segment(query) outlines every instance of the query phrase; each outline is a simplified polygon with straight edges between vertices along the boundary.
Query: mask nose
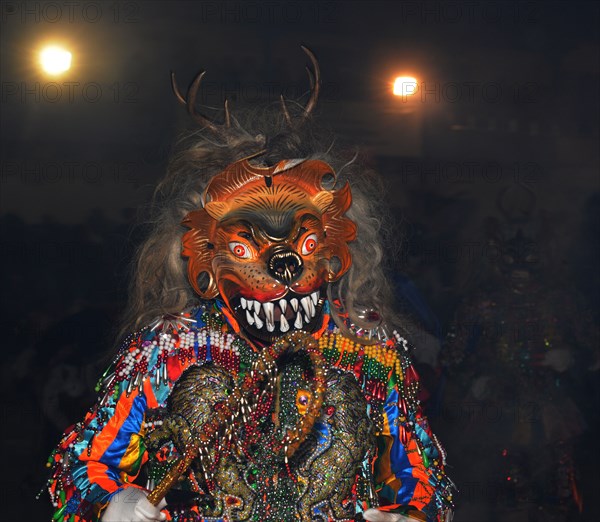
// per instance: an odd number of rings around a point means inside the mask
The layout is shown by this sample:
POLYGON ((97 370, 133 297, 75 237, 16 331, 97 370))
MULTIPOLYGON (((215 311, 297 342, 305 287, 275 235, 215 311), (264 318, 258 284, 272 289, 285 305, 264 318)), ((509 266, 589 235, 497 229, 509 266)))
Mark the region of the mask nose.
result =
POLYGON ((275 252, 268 261, 267 268, 269 274, 279 281, 287 284, 291 283, 299 277, 303 269, 303 263, 301 257, 296 253, 290 250, 275 252))

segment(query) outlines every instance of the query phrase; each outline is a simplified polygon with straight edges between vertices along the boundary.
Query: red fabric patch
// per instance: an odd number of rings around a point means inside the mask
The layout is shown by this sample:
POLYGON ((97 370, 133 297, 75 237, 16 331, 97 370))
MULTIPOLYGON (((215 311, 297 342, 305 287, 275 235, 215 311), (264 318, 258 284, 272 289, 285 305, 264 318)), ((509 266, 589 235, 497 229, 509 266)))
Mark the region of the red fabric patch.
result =
POLYGON ((169 378, 173 381, 177 381, 181 375, 182 371, 182 368, 180 363, 178 357, 174 356, 172 357, 168 357, 167 362, 167 369, 169 378))

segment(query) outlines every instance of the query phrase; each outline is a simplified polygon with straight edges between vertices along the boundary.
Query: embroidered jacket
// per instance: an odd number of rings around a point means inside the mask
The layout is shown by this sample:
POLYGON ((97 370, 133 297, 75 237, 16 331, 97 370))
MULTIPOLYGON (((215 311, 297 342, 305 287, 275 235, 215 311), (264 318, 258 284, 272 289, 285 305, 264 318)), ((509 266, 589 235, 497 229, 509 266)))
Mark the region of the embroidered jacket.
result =
MULTIPOLYGON (((247 475, 254 473, 260 484, 245 483, 256 492, 284 486, 286 472, 294 476, 291 488, 305 492, 287 496, 299 504, 311 503, 297 512, 327 520, 354 520, 356 515, 373 505, 387 511, 404 513, 428 521, 445 520, 451 511, 453 485, 444 472, 445 454, 421 412, 416 396, 418 388, 417 376, 408 356, 408 344, 400 335, 371 345, 358 344, 343 336, 327 315, 323 329, 312 335, 319 341, 319 349, 330 367, 331 404, 313 427, 314 446, 298 469, 282 468, 280 486, 271 485, 261 474, 259 462, 247 475), (352 393, 353 386, 366 404, 365 416, 373 423, 374 442, 358 463, 351 460, 351 466, 328 478, 327 467, 337 468, 351 449, 345 442, 345 453, 335 453, 336 438, 353 434, 341 432, 332 410, 345 415, 343 402, 335 403, 333 387, 340 385, 352 393), (338 481, 330 490, 347 492, 336 506, 330 498, 320 499, 309 493, 310 481, 321 481, 319 492, 329 480, 338 481)), ((174 462, 178 450, 172 444, 158 448, 151 443, 153 434, 162 427, 171 393, 183 374, 193 368, 217 368, 235 380, 243 378, 258 353, 237 334, 219 309, 219 303, 211 302, 175 317, 165 317, 127 338, 117 356, 98 384, 99 399, 83 420, 67 430, 48 461, 53 470, 49 491, 56 510, 53 520, 75 522, 97 521, 113 495, 126 487, 138 487, 142 474, 147 479, 146 486, 156 484, 174 462)), ((183 522, 187 520, 277 520, 285 515, 274 513, 241 515, 242 494, 209 488, 191 467, 181 487, 196 499, 185 509, 173 509, 174 503, 168 498, 168 519, 183 522), (208 506, 215 495, 221 499, 220 507, 208 506)), ((269 502, 262 506, 262 510, 277 509, 269 502)))

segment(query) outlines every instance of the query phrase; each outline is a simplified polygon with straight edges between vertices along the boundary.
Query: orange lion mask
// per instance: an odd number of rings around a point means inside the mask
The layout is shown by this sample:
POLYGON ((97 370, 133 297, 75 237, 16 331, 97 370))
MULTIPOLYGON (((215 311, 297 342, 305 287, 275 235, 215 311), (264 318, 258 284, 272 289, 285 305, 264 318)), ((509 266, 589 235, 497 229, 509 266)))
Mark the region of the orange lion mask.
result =
POLYGON ((230 165, 211 180, 204 193, 204 207, 187 214, 182 224, 190 230, 184 234, 182 255, 188 259, 188 278, 195 291, 205 299, 221 298, 242 329, 259 339, 269 341, 291 329, 314 330, 319 324, 327 284, 338 280, 351 266, 351 256, 348 243, 356 238, 356 225, 344 215, 352 202, 350 187, 347 183, 339 190, 328 190, 335 179, 333 168, 321 160, 284 160, 271 167, 253 166, 247 158, 230 165))

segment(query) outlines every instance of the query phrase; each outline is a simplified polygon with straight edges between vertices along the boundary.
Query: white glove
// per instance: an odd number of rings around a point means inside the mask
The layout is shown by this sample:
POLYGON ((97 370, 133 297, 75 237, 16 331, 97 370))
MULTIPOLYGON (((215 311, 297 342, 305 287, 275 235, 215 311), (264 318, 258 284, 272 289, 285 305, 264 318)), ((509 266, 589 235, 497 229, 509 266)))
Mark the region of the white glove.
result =
POLYGON ((544 366, 548 366, 558 373, 561 373, 565 371, 571 366, 573 361, 570 351, 566 349, 551 349, 546 353, 544 358, 541 364, 544 366))
POLYGON ((164 498, 157 507, 153 505, 147 500, 147 494, 144 490, 134 487, 127 487, 112 497, 106 510, 101 519, 102 522, 153 522, 166 520, 166 514, 160 511, 167 505, 164 498))
POLYGON ((383 512, 376 509, 371 508, 366 510, 362 515, 364 520, 371 522, 400 522, 414 520, 401 514, 396 514, 383 512))

